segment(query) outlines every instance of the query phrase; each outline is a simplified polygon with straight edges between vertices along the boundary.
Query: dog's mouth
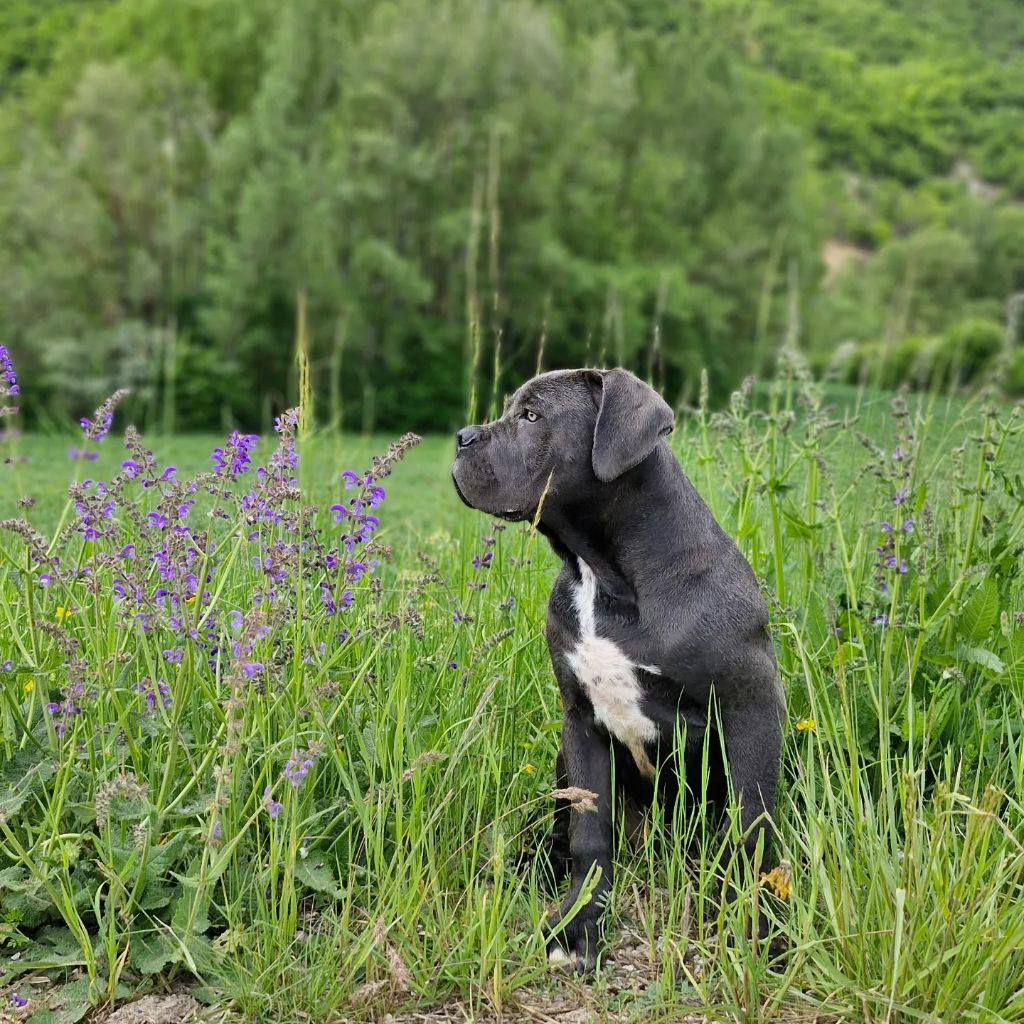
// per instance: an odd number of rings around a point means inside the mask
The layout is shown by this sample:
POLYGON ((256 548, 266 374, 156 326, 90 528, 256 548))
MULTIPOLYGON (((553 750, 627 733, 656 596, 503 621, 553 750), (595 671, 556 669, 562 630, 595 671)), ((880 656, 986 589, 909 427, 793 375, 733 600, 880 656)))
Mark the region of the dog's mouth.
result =
POLYGON ((524 510, 517 510, 511 509, 495 513, 498 518, 511 522, 518 522, 525 521, 532 518, 532 514, 524 510))
POLYGON ((532 511, 521 509, 509 509, 493 511, 482 509, 470 500, 460 486, 458 479, 453 470, 452 481, 458 496, 463 503, 468 507, 478 511, 483 511, 500 519, 510 522, 519 522, 531 519, 533 515, 532 511))

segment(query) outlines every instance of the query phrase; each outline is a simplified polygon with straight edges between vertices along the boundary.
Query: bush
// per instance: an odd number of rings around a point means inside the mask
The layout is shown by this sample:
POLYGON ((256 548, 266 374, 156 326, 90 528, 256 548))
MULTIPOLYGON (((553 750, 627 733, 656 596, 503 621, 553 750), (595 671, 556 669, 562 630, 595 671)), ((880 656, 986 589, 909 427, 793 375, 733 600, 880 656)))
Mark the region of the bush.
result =
POLYGON ((981 318, 971 318, 961 321, 944 334, 936 352, 936 367, 942 373, 939 379, 953 386, 975 382, 1002 348, 1004 333, 1003 327, 997 322, 981 318))
POLYGON ((1011 355, 1003 380, 1003 387, 1007 394, 1016 397, 1024 397, 1024 348, 1018 348, 1011 355))
POLYGON ((921 336, 909 336, 896 343, 890 351, 886 371, 886 383, 895 386, 905 382, 919 388, 927 386, 931 375, 933 339, 921 336))

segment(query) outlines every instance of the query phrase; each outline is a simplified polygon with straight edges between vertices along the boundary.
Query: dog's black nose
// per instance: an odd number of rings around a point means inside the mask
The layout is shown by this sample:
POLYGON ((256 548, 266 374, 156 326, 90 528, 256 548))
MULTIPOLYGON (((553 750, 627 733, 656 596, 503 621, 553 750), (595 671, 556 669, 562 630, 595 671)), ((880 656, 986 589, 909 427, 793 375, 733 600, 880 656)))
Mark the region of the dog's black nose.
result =
POLYGON ((461 449, 469 446, 479 439, 482 433, 482 429, 477 426, 469 426, 463 428, 457 432, 457 447, 461 449))

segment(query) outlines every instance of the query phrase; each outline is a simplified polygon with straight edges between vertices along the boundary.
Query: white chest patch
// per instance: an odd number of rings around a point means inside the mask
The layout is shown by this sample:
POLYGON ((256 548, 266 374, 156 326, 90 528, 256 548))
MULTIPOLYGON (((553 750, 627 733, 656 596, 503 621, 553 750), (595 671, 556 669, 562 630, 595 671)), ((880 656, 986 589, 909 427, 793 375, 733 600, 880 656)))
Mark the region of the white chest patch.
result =
MULTIPOLYGON (((579 623, 580 635, 574 650, 567 655, 568 662, 589 697, 594 708, 596 720, 613 736, 630 750, 640 772, 652 778, 656 772, 644 745, 658 738, 657 726, 640 711, 642 693, 636 673, 636 666, 614 642, 597 634, 595 624, 596 579, 589 565, 579 558, 578 562, 582 578, 574 590, 573 599, 579 623)), ((657 672, 657 668, 642 666, 646 671, 657 672)))

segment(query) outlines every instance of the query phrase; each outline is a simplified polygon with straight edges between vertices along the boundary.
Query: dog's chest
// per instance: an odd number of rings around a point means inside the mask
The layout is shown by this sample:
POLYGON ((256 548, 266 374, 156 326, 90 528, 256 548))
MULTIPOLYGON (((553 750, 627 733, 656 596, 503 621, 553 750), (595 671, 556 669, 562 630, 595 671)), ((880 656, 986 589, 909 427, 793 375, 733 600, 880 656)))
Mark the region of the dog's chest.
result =
MULTIPOLYGON (((572 597, 578 620, 579 632, 575 645, 567 654, 568 662, 593 706, 596 720, 630 751, 641 773, 652 778, 655 770, 645 746, 658 738, 657 726, 641 712, 642 692, 637 673, 638 668, 614 642, 599 634, 596 622, 597 585, 595 576, 587 563, 579 559, 581 581, 574 587, 572 597)), ((645 665, 646 671, 656 671, 645 665)))

